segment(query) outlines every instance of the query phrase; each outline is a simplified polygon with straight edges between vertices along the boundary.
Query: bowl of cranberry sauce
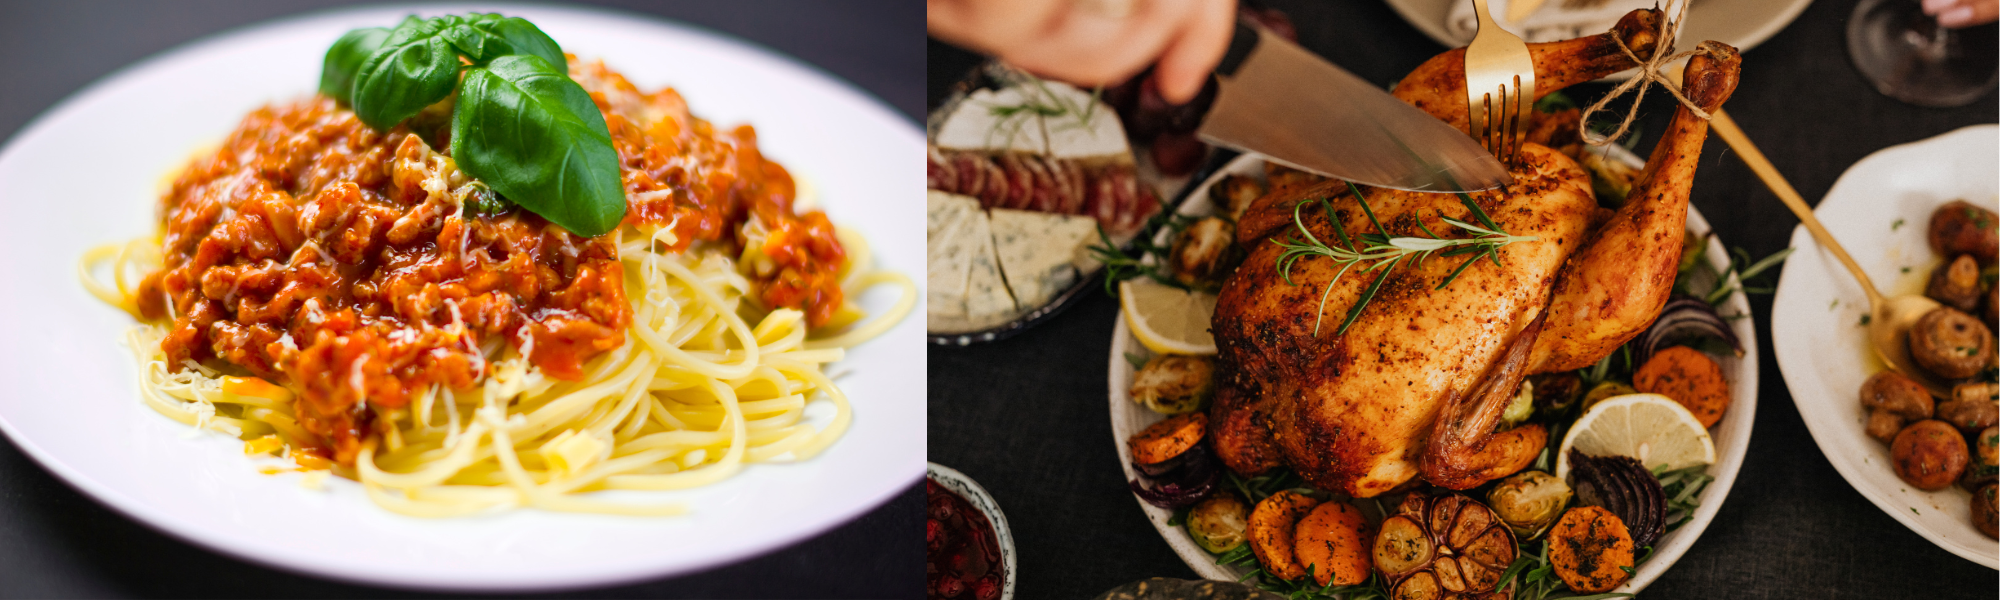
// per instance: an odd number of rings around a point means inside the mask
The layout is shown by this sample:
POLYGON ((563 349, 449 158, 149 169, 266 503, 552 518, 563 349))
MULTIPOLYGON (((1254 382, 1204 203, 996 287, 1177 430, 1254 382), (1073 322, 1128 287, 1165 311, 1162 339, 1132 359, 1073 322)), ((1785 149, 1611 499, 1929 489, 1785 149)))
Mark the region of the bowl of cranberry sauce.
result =
POLYGON ((927 506, 926 536, 927 550, 926 571, 927 597, 933 600, 1011 600, 1014 590, 1015 550, 1005 517, 987 491, 960 472, 934 463, 928 463, 926 484, 927 506))

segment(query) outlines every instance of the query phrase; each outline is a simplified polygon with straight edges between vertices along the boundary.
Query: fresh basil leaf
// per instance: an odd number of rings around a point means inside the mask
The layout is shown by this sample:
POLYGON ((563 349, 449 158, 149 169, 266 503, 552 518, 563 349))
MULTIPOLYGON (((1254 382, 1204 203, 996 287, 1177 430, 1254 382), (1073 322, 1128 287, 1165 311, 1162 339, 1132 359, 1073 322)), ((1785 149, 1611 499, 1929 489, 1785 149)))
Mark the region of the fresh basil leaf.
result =
POLYGON ((476 65, 482 65, 502 56, 518 54, 535 55, 559 67, 567 65, 563 52, 558 44, 530 22, 517 17, 504 17, 498 14, 487 13, 447 18, 450 23, 441 34, 476 65))
POLYGON ((320 92, 343 103, 351 103, 351 94, 354 80, 364 61, 383 44, 390 32, 386 27, 352 29, 338 39, 324 56, 320 92))
POLYGON ((355 113, 365 123, 379 130, 387 130, 430 105, 449 97, 456 82, 461 63, 457 51, 440 35, 448 24, 443 19, 418 19, 412 16, 390 32, 382 44, 362 65, 355 77, 351 102, 355 113))
POLYGON ((597 236, 614 229, 624 217, 626 204, 617 155, 601 113, 586 91, 567 76, 565 71, 536 55, 509 55, 494 60, 487 67, 468 70, 459 86, 451 133, 451 153, 458 166, 520 206, 582 236, 597 236))

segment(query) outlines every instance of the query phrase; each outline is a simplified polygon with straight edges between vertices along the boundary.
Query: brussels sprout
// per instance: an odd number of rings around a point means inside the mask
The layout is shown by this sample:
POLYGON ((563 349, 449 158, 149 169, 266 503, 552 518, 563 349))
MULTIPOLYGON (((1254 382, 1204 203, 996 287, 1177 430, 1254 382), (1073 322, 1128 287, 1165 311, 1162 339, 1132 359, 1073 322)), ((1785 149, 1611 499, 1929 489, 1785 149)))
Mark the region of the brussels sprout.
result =
POLYGON ((1516 395, 1504 411, 1501 417, 1501 429, 1507 429, 1527 420, 1535 411, 1533 382, 1524 379, 1516 395))
POLYGON ((1583 398, 1582 410, 1587 411, 1598 402, 1616 396, 1638 393, 1636 389, 1627 384, 1614 381, 1607 381, 1596 384, 1583 398))
POLYGON ((1176 415, 1194 412, 1205 408, 1215 388, 1213 380, 1214 364, 1210 357, 1170 355, 1153 359, 1134 375, 1129 395, 1133 401, 1161 414, 1176 415))
POLYGON ((1502 481, 1488 493, 1488 503, 1500 520, 1518 535, 1527 539, 1533 539, 1548 529, 1562 514, 1572 496, 1572 490, 1562 479, 1542 471, 1531 470, 1521 472, 1502 481))
POLYGON ((1236 549, 1246 541, 1248 510, 1244 503, 1232 493, 1222 492, 1214 495, 1190 509, 1184 525, 1197 544, 1212 553, 1220 554, 1236 549))

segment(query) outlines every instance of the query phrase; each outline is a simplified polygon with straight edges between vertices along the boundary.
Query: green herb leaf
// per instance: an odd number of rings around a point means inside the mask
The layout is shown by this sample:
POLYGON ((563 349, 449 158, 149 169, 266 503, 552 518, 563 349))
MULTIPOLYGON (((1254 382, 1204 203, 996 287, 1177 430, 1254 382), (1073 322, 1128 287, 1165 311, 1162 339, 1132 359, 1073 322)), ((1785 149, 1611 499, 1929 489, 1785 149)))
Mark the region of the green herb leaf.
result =
POLYGON ((355 113, 364 123, 378 130, 386 131, 426 107, 450 96, 454 85, 458 81, 459 55, 441 34, 447 23, 439 19, 421 19, 411 16, 391 31, 378 49, 366 59, 354 77, 351 102, 355 113))
POLYGON ((375 27, 355 29, 347 32, 332 45, 324 56, 320 92, 342 103, 350 103, 354 79, 364 63, 383 43, 391 33, 388 28, 375 27))
POLYGON ((470 14, 464 17, 440 17, 447 25, 439 34, 476 65, 482 65, 502 56, 513 55, 535 55, 554 65, 566 65, 565 57, 559 45, 531 23, 518 17, 504 17, 498 14, 470 14))
POLYGON ((453 116, 451 152, 459 167, 521 206, 581 236, 592 237, 612 230, 624 218, 626 203, 617 156, 601 113, 587 93, 558 67, 535 55, 510 55, 495 60, 486 67, 469 70, 459 86, 459 100, 453 116))

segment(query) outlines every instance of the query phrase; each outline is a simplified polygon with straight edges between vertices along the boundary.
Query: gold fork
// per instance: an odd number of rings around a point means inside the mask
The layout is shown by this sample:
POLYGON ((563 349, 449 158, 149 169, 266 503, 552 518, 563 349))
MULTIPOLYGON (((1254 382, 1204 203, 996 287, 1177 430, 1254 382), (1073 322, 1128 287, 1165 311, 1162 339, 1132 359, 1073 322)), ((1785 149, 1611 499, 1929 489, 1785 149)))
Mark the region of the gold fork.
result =
POLYGON ((1486 149, 1504 163, 1512 163, 1523 141, 1527 125, 1521 120, 1531 112, 1535 96, 1535 77, 1533 61, 1526 44, 1521 38, 1499 27, 1490 14, 1487 0, 1473 0, 1479 24, 1476 35, 1466 49, 1464 57, 1469 125, 1469 132, 1486 149))

